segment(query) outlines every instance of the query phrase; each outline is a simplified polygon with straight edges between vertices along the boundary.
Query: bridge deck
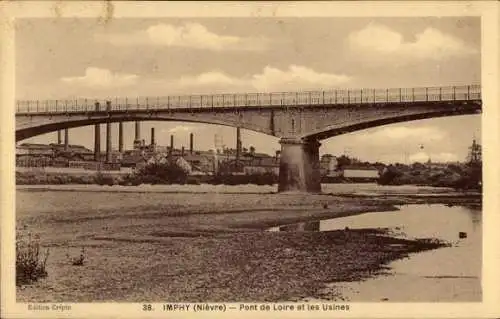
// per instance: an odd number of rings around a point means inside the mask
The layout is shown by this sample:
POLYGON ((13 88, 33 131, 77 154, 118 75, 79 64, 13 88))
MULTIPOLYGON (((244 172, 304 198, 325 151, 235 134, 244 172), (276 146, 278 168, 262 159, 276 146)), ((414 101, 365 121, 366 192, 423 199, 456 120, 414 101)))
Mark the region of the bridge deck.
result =
POLYGON ((430 87, 385 89, 352 89, 321 91, 296 92, 257 93, 173 96, 159 97, 149 97, 97 99, 47 100, 17 100, 16 115, 34 114, 74 113, 108 111, 127 111, 195 109, 208 108, 228 108, 292 106, 347 105, 428 102, 451 101, 464 101, 481 100, 481 85, 465 85, 464 86, 430 87))

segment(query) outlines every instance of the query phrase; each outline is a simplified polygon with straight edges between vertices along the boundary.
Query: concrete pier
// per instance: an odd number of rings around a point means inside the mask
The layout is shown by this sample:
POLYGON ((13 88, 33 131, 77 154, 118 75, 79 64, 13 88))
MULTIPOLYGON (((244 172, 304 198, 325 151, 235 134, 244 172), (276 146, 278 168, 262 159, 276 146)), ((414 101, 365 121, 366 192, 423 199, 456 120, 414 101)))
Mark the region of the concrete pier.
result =
POLYGON ((59 145, 63 143, 62 142, 61 130, 58 130, 57 133, 57 142, 59 145))
MULTIPOLYGON (((106 162, 109 163, 111 162, 112 141, 111 138, 112 138, 111 123, 108 121, 106 124, 106 162)), ((111 110, 111 103, 112 102, 108 101, 106 103, 106 110, 111 110)))
POLYGON ((321 144, 315 140, 304 140, 296 138, 282 138, 280 141, 281 146, 280 165, 278 192, 291 191, 296 191, 313 193, 317 193, 321 192, 321 180, 320 169, 319 148, 321 144))
MULTIPOLYGON (((96 124, 94 128, 94 160, 96 161, 100 161, 100 153, 101 149, 100 142, 101 137, 100 134, 100 124, 96 124)), ((95 110, 98 111, 100 110, 100 104, 101 103, 97 102, 95 104, 95 110)))
POLYGON ((119 122, 119 134, 118 149, 120 153, 123 152, 124 141, 123 138, 123 122, 119 122))

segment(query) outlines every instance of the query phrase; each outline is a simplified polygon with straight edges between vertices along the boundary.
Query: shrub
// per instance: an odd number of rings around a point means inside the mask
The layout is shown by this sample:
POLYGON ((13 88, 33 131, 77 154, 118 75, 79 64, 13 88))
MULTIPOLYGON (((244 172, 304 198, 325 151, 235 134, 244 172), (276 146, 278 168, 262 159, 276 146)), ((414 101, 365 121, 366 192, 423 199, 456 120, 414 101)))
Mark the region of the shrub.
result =
POLYGON ((80 255, 77 257, 72 257, 69 255, 69 251, 66 255, 66 256, 73 266, 80 266, 84 265, 86 258, 85 252, 85 248, 83 247, 82 246, 80 255))
POLYGON ((97 172, 95 179, 97 184, 102 185, 106 185, 113 186, 115 183, 116 185, 114 177, 111 175, 103 174, 99 172, 98 174, 97 172))
POLYGON ((403 175, 403 173, 397 168, 391 165, 387 167, 386 171, 382 173, 378 180, 378 184, 384 185, 397 184, 397 179, 403 175))
POLYGON ((147 165, 137 172, 135 177, 141 181, 145 183, 158 184, 170 184, 174 183, 181 184, 185 184, 189 174, 180 167, 174 163, 171 164, 169 163, 164 164, 156 163, 147 165))
POLYGON ((201 183, 201 179, 197 177, 193 176, 188 176, 186 180, 186 184, 193 185, 200 185, 201 183))
POLYGON ((49 250, 47 248, 45 255, 42 257, 40 244, 38 240, 34 240, 30 234, 27 240, 19 239, 16 242, 16 285, 18 286, 30 283, 47 276, 46 265, 49 254, 49 250))

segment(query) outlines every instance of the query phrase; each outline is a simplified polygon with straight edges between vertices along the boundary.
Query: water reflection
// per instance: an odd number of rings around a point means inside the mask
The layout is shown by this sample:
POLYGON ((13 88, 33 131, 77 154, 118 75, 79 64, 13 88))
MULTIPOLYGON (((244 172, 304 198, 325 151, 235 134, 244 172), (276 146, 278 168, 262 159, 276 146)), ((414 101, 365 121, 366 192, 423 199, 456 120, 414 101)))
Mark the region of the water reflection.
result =
POLYGON ((308 222, 303 222, 299 223, 280 226, 275 230, 282 231, 319 231, 320 229, 320 221, 312 221, 308 222))
POLYGON ((385 212, 376 212, 339 218, 335 218, 316 221, 303 222, 294 224, 283 225, 269 229, 269 231, 326 231, 343 229, 347 227, 352 229, 361 228, 389 228, 396 234, 409 238, 429 238, 431 237, 454 242, 459 239, 459 232, 467 232, 469 238, 480 239, 482 235, 482 214, 481 209, 461 206, 448 206, 437 204, 426 204, 424 205, 403 205, 398 207, 399 211, 385 212))
POLYGON ((351 301, 419 301, 423 302, 444 301, 480 301, 482 297, 481 280, 482 258, 482 210, 477 207, 451 206, 432 204, 430 205, 408 205, 400 206, 400 211, 369 213, 346 217, 275 227, 270 231, 324 231, 344 229, 346 226, 352 229, 361 228, 388 228, 394 232, 390 235, 407 238, 437 238, 452 243, 453 246, 411 255, 409 259, 396 260, 390 264, 392 276, 386 277, 379 277, 362 282, 342 284, 344 296, 351 301), (466 238, 460 238, 460 233, 467 233, 466 238))

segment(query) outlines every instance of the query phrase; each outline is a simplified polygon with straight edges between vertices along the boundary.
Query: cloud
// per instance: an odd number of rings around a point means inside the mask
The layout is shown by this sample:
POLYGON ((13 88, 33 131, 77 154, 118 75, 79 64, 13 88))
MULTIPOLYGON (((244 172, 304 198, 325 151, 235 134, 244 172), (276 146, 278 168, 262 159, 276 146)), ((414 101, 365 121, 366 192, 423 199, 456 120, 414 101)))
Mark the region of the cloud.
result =
POLYGON ((194 128, 196 127, 185 125, 178 125, 173 127, 168 130, 168 133, 176 133, 192 131, 197 128, 194 128))
POLYGON ((148 27, 147 29, 129 33, 99 34, 95 36, 97 40, 110 43, 117 46, 140 45, 148 45, 170 47, 182 47, 198 49, 203 49, 215 51, 232 50, 263 50, 268 47, 269 41, 265 38, 241 37, 230 35, 220 35, 210 31, 204 25, 197 23, 187 23, 179 26, 161 23, 148 27))
POLYGON ((266 66, 261 74, 253 75, 251 82, 253 87, 260 91, 275 90, 279 90, 296 89, 294 90, 311 89, 331 88, 345 83, 351 80, 350 76, 327 73, 316 72, 315 70, 302 66, 290 65, 288 69, 283 71, 274 67, 266 66))
POLYGON ((353 54, 369 54, 373 58, 374 54, 384 55, 388 58, 412 58, 440 60, 454 56, 462 56, 478 53, 477 49, 469 46, 461 39, 445 33, 435 28, 429 27, 420 33, 416 34, 414 41, 405 41, 403 35, 383 25, 372 23, 364 28, 349 35, 347 40, 353 54))
POLYGON ((182 76, 178 82, 179 86, 199 86, 222 85, 233 85, 231 86, 240 85, 244 85, 246 81, 231 76, 223 72, 217 71, 211 71, 203 73, 196 76, 182 76))
POLYGON ((377 129, 375 132, 364 132, 359 134, 357 138, 369 140, 375 143, 378 142, 384 143, 388 140, 397 140, 404 141, 411 140, 416 142, 424 140, 442 140, 446 138, 446 133, 438 128, 429 126, 423 127, 411 127, 413 128, 402 126, 390 126, 377 129))
POLYGON ((303 66, 290 65, 288 69, 284 70, 269 66, 266 66, 261 73, 254 74, 250 76, 239 78, 230 75, 220 71, 212 71, 203 73, 196 76, 184 76, 176 83, 181 87, 197 88, 202 90, 208 87, 212 89, 219 87, 228 92, 255 91, 259 92, 280 91, 287 91, 315 89, 317 90, 337 87, 351 81, 350 77, 342 74, 322 73, 303 66))
POLYGON ((453 162, 458 161, 458 157, 456 154, 445 152, 437 153, 433 153, 419 152, 413 154, 409 156, 409 161, 412 162, 426 162, 430 159, 433 162, 453 162))
POLYGON ((268 65, 260 72, 240 77, 229 74, 219 70, 213 70, 194 75, 186 75, 176 79, 148 78, 141 77, 140 82, 138 75, 119 73, 114 73, 109 70, 92 67, 86 68, 84 76, 66 77, 60 79, 66 83, 74 84, 73 88, 78 90, 77 95, 85 94, 92 95, 126 96, 130 97, 141 96, 159 96, 193 94, 211 94, 257 92, 267 92, 329 89, 342 86, 351 81, 351 77, 342 74, 322 73, 303 66, 291 65, 286 69, 282 70, 268 65), (82 91, 85 87, 88 91, 82 91))
POLYGON ((83 76, 67 77, 62 77, 61 81, 71 84, 76 84, 89 87, 96 88, 103 88, 120 87, 132 85, 137 83, 138 76, 133 74, 118 73, 114 73, 108 69, 104 69, 93 67, 89 67, 85 69, 85 73, 83 76))

